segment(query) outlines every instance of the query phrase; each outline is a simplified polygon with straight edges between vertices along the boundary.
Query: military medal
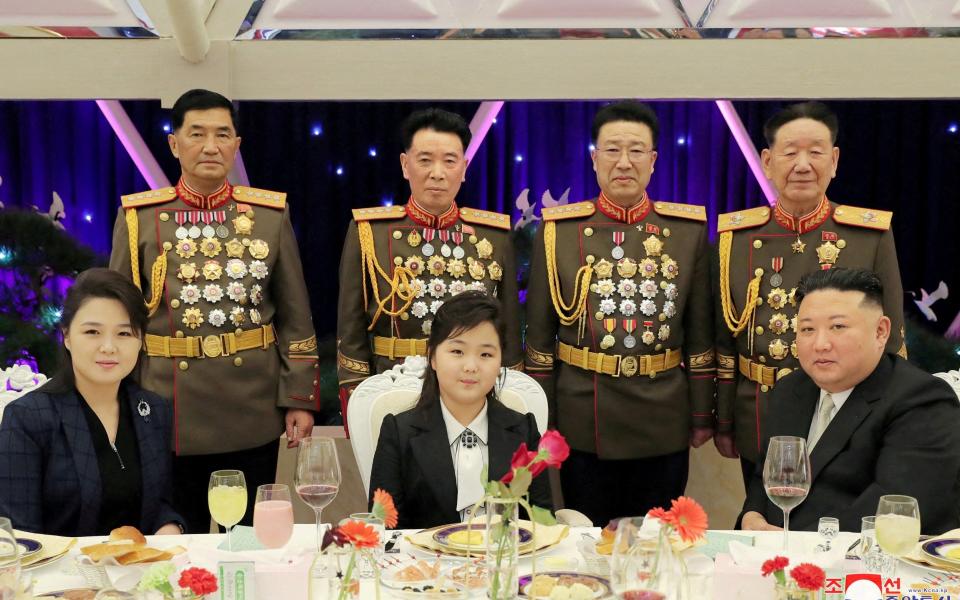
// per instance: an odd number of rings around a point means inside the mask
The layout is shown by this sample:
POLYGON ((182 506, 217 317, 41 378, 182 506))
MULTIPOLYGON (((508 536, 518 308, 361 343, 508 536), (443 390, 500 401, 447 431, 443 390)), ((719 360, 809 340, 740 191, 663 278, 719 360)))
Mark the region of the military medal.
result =
POLYGON ((620 281, 617 286, 617 290, 620 295, 625 298, 631 298, 637 293, 637 287, 635 282, 631 278, 627 278, 620 281))
POLYGON ((203 298, 208 302, 214 304, 222 300, 224 294, 223 289, 219 285, 211 283, 205 286, 203 292, 203 298))
POLYGON ((463 240, 463 233, 458 231, 452 233, 452 238, 455 244, 452 253, 453 257, 458 260, 462 260, 465 256, 465 252, 461 245, 463 240))
POLYGON ((264 279, 268 274, 268 268, 265 262, 259 260, 255 260, 250 263, 249 268, 249 272, 255 279, 260 280, 264 279))
POLYGON ((656 313, 656 305, 653 300, 648 299, 644 299, 640 304, 640 310, 643 314, 647 316, 651 316, 656 313))
POLYGON ((413 304, 411 308, 411 312, 416 318, 421 319, 429 313, 429 309, 426 303, 422 301, 418 301, 413 304))
POLYGON ((184 325, 191 329, 197 329, 204 321, 201 311, 197 308, 187 308, 184 312, 182 319, 184 325))
POLYGON ((410 231, 407 237, 407 242, 409 246, 413 247, 417 247, 421 244, 422 239, 420 235, 415 228, 410 231))
POLYGON ((184 224, 186 221, 186 211, 179 211, 175 213, 175 221, 178 225, 178 227, 175 231, 175 237, 180 240, 186 239, 188 236, 188 231, 184 224))
POLYGON ((666 254, 663 254, 661 260, 662 262, 660 271, 663 277, 667 279, 673 279, 679 274, 679 268, 676 262, 666 254))
POLYGON ((816 251, 820 265, 822 270, 830 269, 836 262, 841 251, 835 243, 837 237, 836 233, 824 231, 822 237, 823 244, 817 247, 816 251))
POLYGON ((611 252, 612 257, 618 261, 624 257, 624 252, 622 245, 625 235, 623 231, 614 231, 612 235, 614 246, 611 252))
POLYGON ((238 306, 231 309, 229 317, 234 326, 240 326, 245 320, 244 309, 238 306))
POLYGON ((238 259, 229 259, 226 264, 226 274, 232 279, 242 279, 247 273, 247 268, 244 262, 238 259))
POLYGON ((490 279, 494 281, 501 281, 503 274, 502 269, 496 261, 492 261, 488 264, 487 269, 490 279))
POLYGON ((676 315, 676 306, 674 301, 666 301, 663 306, 663 313, 667 318, 671 318, 676 315))
POLYGON ((600 343, 600 348, 605 350, 614 346, 616 342, 613 332, 616 328, 617 324, 617 318, 605 318, 603 321, 603 326, 607 333, 602 339, 600 343))
MULTIPOLYGON (((455 296, 460 294, 467 290, 467 284, 463 281, 457 278, 457 280, 450 282, 448 286, 448 291, 451 296, 455 296)), ((449 264, 448 267, 449 270, 449 264)))
POLYGON ((658 334, 657 333, 659 341, 665 341, 669 338, 670 332, 670 324, 664 324, 659 327, 658 334))
POLYGON ((201 235, 201 228, 196 224, 200 222, 200 211, 189 211, 189 219, 191 226, 188 231, 189 238, 194 239, 198 239, 201 235))
POLYGON ((220 279, 222 272, 222 266, 215 260, 208 260, 203 264, 202 272, 205 279, 209 281, 214 281, 220 279))
POLYGON ((233 301, 241 304, 245 304, 247 300, 247 293, 243 284, 238 281, 232 281, 227 284, 226 289, 228 297, 233 301))
POLYGON ((422 325, 421 329, 424 335, 429 335, 431 331, 432 327, 432 320, 425 320, 422 325))
POLYGON ((475 246, 478 254, 478 257, 482 259, 488 259, 492 257, 493 249, 492 244, 485 238, 484 238, 478 242, 477 242, 475 246))
POLYGON ((200 249, 203 255, 209 258, 212 258, 216 256, 220 253, 222 247, 220 242, 217 238, 207 236, 200 243, 200 249))
POLYGON ((790 322, 784 313, 774 313, 770 319, 768 325, 769 330, 775 335, 780 335, 786 332, 790 325, 790 322))
POLYGON ((783 360, 789 353, 789 347, 779 337, 769 343, 768 348, 768 353, 771 358, 775 360, 783 360))
POLYGON ((267 242, 261 239, 255 239, 250 242, 248 249, 252 257, 256 259, 261 260, 267 257, 269 253, 269 246, 267 242))
POLYGON ((249 314, 251 323, 256 324, 261 324, 261 315, 258 309, 250 309, 249 314))
POLYGON ((432 241, 437 231, 429 228, 423 228, 423 237, 424 243, 421 248, 421 252, 424 257, 430 257, 434 255, 435 251, 432 241))
POLYGON ((485 277, 486 270, 484 265, 481 261, 477 260, 472 257, 467 258, 468 272, 473 279, 480 280, 485 277))
POLYGON ((797 233, 797 237, 795 241, 791 245, 793 253, 797 254, 801 254, 805 251, 806 245, 800 238, 800 233, 798 229, 797 233))
POLYGON ((255 284, 250 287, 249 293, 249 298, 251 303, 255 306, 259 305, 261 302, 263 297, 263 293, 261 285, 255 284))
POLYGON ((180 294, 180 298, 183 302, 191 305, 197 303, 201 296, 199 289, 195 284, 189 284, 182 287, 180 294))
POLYGON ((222 239, 226 239, 229 235, 229 231, 224 224, 226 220, 226 211, 215 211, 214 217, 218 225, 215 232, 217 236, 222 239))
POLYGON ((192 283, 198 276, 196 263, 189 262, 191 263, 182 263, 179 265, 177 277, 186 283, 192 283))
POLYGON ((644 344, 648 345, 652 345, 655 341, 656 337, 651 329, 653 325, 653 321, 644 321, 643 326, 645 327, 645 331, 641 335, 641 340, 644 344))
POLYGON ((647 256, 658 256, 662 253, 663 243, 654 235, 650 235, 643 243, 644 248, 647 256))
POLYGON ((641 294, 644 298, 653 299, 658 293, 658 287, 655 282, 651 279, 644 279, 639 286, 639 290, 641 294))
POLYGON ((448 243, 450 236, 450 230, 438 230, 438 236, 443 243, 440 249, 441 254, 444 258, 448 258, 452 255, 452 251, 448 243))
MULTIPOLYGON (((235 232, 238 235, 250 235, 254 224, 253 220, 246 214, 243 213, 232 219, 235 232)), ((237 210, 240 210, 239 205, 237 210)))
POLYGON ((667 299, 672 300, 676 300, 678 295, 678 289, 676 284, 663 282, 661 286, 667 299))
POLYGON ((770 283, 771 287, 776 288, 780 287, 783 283, 783 279, 780 273, 783 266, 783 257, 775 257, 770 260, 774 272, 770 279, 770 283))
POLYGON ((428 291, 431 297, 439 299, 446 293, 447 289, 446 283, 442 279, 438 278, 434 278, 429 282, 428 287, 428 291))
POLYGON ((435 315, 437 311, 441 308, 444 303, 444 301, 440 300, 436 300, 430 303, 430 312, 435 315))
POLYGON ((463 277, 466 273, 466 268, 464 264, 460 259, 453 258, 447 262, 447 273, 452 277, 456 279, 463 277))
POLYGON ((217 327, 221 327, 225 324, 226 320, 226 316, 224 312, 220 309, 213 309, 208 313, 207 320, 211 325, 217 327))
POLYGON ((597 277, 602 278, 608 278, 612 276, 614 264, 602 258, 597 262, 595 263, 593 267, 597 277))
POLYGON ((788 300, 786 291, 781 288, 774 288, 767 294, 767 302, 773 310, 778 310, 784 307, 788 300))
POLYGON ((225 243, 226 254, 228 258, 242 258, 245 250, 245 246, 236 237, 225 243))
MULTIPOLYGON (((639 270, 644 278, 652 278, 656 275, 658 270, 656 262, 652 259, 646 258, 639 262, 639 270)), ((618 272, 619 270, 619 264, 618 266, 618 272)))
POLYGON ((600 311, 599 315, 602 320, 603 315, 608 315, 612 314, 616 311, 617 307, 616 301, 610 298, 605 298, 601 300, 599 305, 600 311))
POLYGON ((797 344, 795 339, 791 343, 790 347, 790 351, 791 355, 795 358, 798 358, 797 344))
POLYGON ((635 347, 637 343, 636 339, 631 333, 636 329, 637 323, 637 319, 622 319, 622 327, 627 333, 623 340, 623 344, 627 349, 631 349, 635 347))
POLYGON ((625 299, 620 302, 619 308, 620 312, 625 316, 631 316, 635 313, 637 308, 636 304, 633 300, 625 299))
POLYGON ((186 259, 190 258, 196 254, 197 246, 193 240, 186 238, 178 242, 176 246, 176 252, 181 258, 186 259))
POLYGON ((427 260, 427 268, 430 273, 435 276, 440 276, 446 271, 446 262, 443 257, 434 255, 427 260))
POLYGON ((201 233, 204 238, 214 238, 216 234, 215 228, 210 225, 213 219, 213 213, 208 211, 201 212, 201 221, 205 224, 202 229, 201 233))
POLYGON ((404 263, 404 265, 414 276, 418 276, 423 273, 424 269, 424 263, 422 259, 418 256, 409 256, 404 263))

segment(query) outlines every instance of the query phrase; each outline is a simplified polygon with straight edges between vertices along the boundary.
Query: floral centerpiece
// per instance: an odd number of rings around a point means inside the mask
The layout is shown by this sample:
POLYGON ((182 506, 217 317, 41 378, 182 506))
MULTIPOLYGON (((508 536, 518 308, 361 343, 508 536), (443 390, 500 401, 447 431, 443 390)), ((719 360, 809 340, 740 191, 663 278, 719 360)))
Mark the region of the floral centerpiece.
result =
POLYGON ((194 600, 202 598, 217 591, 218 587, 217 578, 208 570, 201 568, 189 568, 182 571, 177 583, 178 588, 176 590, 171 583, 170 578, 177 570, 171 562, 162 562, 152 565, 143 575, 136 589, 142 592, 153 592, 166 600, 194 600))
MULTIPOLYGON (((570 449, 565 439, 558 431, 548 430, 541 438, 535 451, 528 449, 526 443, 521 443, 513 455, 508 472, 500 480, 487 481, 488 474, 485 469, 481 477, 485 483, 485 495, 471 510, 470 523, 480 506, 485 504, 487 525, 486 546, 486 559, 489 583, 489 599, 496 600, 515 597, 517 588, 517 571, 519 552, 518 506, 523 506, 532 521, 534 538, 536 534, 536 524, 553 525, 557 522, 550 511, 531 504, 529 498, 529 488, 534 478, 550 467, 559 467, 569 455, 570 449)), ((532 570, 536 573, 535 557, 532 570)), ((470 555, 469 541, 466 552, 470 555)))
POLYGON ((761 568, 761 572, 764 577, 773 575, 776 581, 775 591, 777 600, 816 600, 820 595, 820 590, 824 587, 826 576, 822 568, 810 563, 801 563, 789 571, 791 580, 787 580, 785 572, 790 560, 782 556, 777 556, 764 562, 761 568))

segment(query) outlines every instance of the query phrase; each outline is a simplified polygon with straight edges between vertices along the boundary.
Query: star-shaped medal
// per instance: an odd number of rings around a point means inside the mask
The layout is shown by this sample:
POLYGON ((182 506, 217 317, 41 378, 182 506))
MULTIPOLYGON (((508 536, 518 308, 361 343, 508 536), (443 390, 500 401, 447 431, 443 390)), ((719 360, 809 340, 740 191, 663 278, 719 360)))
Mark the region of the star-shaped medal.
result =
POLYGON ((802 254, 806 248, 806 244, 799 239, 793 242, 791 246, 793 253, 802 254))

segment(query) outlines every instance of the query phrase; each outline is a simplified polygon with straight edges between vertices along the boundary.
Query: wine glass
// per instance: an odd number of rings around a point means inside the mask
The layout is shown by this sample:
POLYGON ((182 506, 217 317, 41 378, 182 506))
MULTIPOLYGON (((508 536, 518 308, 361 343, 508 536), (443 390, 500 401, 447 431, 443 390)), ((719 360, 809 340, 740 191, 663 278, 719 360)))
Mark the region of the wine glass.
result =
MULTIPOLYGON (((885 495, 880 497, 875 520, 877 541, 880 547, 885 553, 899 558, 907 554, 914 548, 918 541, 921 529, 920 515, 917 500, 913 497, 901 495, 885 495)), ((896 565, 894 561, 892 569, 895 575, 896 565)))
POLYGON ((832 517, 820 517, 818 524, 818 533, 823 541, 815 547, 815 552, 830 552, 832 547, 832 542, 839 534, 839 522, 838 518, 832 517))
POLYGON ((811 483, 811 468, 804 438, 792 436, 773 436, 769 442, 763 472, 763 482, 769 500, 782 509, 784 515, 783 526, 784 533, 783 542, 783 549, 788 551, 789 519, 789 512, 804 500, 808 493, 811 483))
POLYGON ((322 537, 321 516, 323 508, 330 504, 336 496, 341 482, 341 474, 335 445, 333 438, 317 437, 308 437, 303 439, 299 445, 294 483, 296 491, 300 498, 314 510, 317 529, 317 551, 321 551, 322 537))
POLYGON ((645 600, 664 600, 666 590, 659 576, 658 555, 659 531, 642 531, 644 516, 618 519, 611 562, 611 586, 614 593, 621 598, 637 598, 645 600))
POLYGON ((257 538, 265 547, 274 549, 283 547, 289 540, 293 531, 294 520, 292 504, 289 487, 284 484, 266 484, 258 487, 256 497, 254 511, 254 531, 257 538))
POLYGON ((211 474, 208 487, 208 504, 211 515, 215 521, 227 530, 228 549, 232 552, 232 528, 242 519, 247 507, 247 495, 245 479, 241 470, 218 470, 211 474))

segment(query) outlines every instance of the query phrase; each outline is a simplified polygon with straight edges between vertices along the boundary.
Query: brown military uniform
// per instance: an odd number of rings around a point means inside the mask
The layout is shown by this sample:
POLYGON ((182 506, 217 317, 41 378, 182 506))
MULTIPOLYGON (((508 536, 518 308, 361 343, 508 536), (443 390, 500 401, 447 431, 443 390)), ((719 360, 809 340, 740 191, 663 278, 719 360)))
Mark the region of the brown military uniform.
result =
POLYGON ((534 244, 527 301, 526 370, 543 384, 553 402, 551 409, 559 428, 574 449, 595 454, 601 459, 631 459, 661 456, 687 449, 691 427, 712 427, 714 422, 714 359, 710 293, 705 211, 699 206, 644 200, 627 211, 602 195, 596 200, 543 210, 543 224, 534 244))
POLYGON ((338 373, 342 411, 346 420, 348 394, 365 378, 388 370, 408 356, 424 355, 433 316, 445 300, 465 290, 483 291, 501 300, 507 337, 503 365, 512 368, 522 368, 519 334, 520 324, 517 282, 509 216, 482 210, 452 206, 443 215, 435 216, 424 210, 411 198, 405 206, 356 209, 346 237, 341 259, 338 319, 338 373))
POLYGON ((835 266, 867 268, 877 272, 884 285, 884 311, 893 323, 887 350, 903 352, 903 295, 893 235, 889 229, 892 216, 891 212, 836 205, 825 199, 806 217, 795 218, 778 207, 760 207, 719 216, 719 287, 717 299, 718 407, 718 431, 734 431, 737 448, 744 459, 755 463, 759 455, 758 440, 763 439, 762 426, 770 392, 778 379, 799 367, 795 345, 797 305, 793 294, 801 277, 810 272, 835 266), (746 306, 748 294, 752 300, 750 308, 746 306))
POLYGON ((110 268, 131 276, 147 297, 151 315, 144 342, 147 354, 140 359, 139 380, 142 386, 173 400, 175 412, 173 449, 180 455, 223 453, 263 446, 283 433, 285 408, 319 409, 318 365, 315 334, 296 241, 285 202, 285 194, 226 184, 217 192, 204 198, 181 182, 176 186, 123 197, 114 229, 110 268))

